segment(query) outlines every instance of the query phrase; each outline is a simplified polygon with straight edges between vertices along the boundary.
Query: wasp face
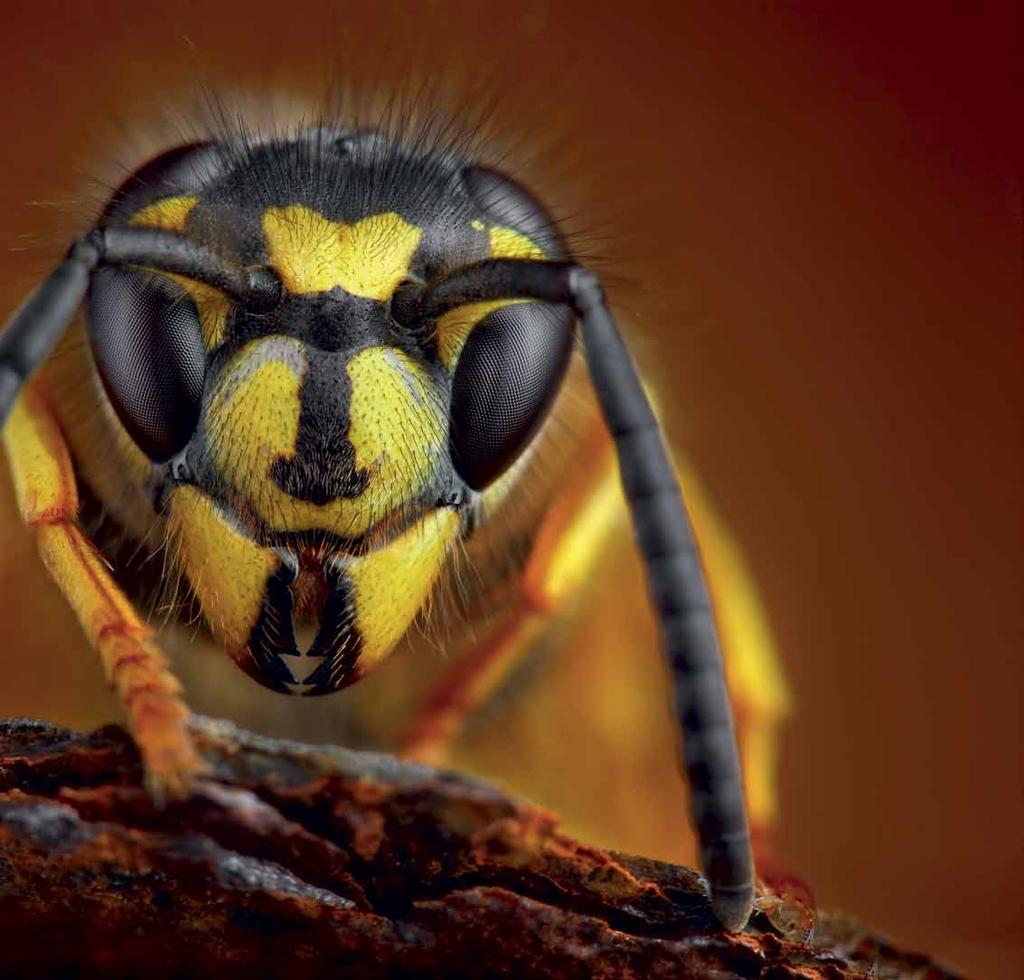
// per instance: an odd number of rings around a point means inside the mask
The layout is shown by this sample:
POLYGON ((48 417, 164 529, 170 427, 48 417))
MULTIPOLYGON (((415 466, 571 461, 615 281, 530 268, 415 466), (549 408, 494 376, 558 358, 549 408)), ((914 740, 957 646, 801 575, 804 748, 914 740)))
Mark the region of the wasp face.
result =
POLYGON ((273 310, 240 309, 212 287, 166 273, 112 266, 94 275, 87 317, 98 372, 120 424, 153 462, 169 540, 215 635, 244 669, 268 687, 293 693, 324 694, 348 684, 389 652, 426 601, 453 544, 482 518, 497 481, 530 443, 558 388, 570 354, 572 333, 567 313, 535 303, 485 302, 458 308, 415 331, 401 326, 392 314, 392 301, 405 282, 427 283, 464 264, 492 257, 561 257, 559 237, 541 207, 511 181, 445 153, 416 153, 378 135, 315 129, 290 140, 253 145, 242 141, 193 145, 169 152, 140 171, 117 194, 105 214, 106 223, 159 226, 192 237, 239 266, 261 268, 280 282, 280 301, 273 310), (318 622, 309 648, 299 649, 293 623, 308 618, 318 622))

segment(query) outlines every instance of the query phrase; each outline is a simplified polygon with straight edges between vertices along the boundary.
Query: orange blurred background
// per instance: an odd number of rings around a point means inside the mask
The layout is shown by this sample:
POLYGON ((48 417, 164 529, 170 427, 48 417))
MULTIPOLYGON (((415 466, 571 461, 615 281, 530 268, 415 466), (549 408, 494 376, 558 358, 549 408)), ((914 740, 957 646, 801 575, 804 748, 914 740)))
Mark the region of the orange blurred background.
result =
MULTIPOLYGON (((1016 978, 1024 967, 1022 713, 1022 334, 1021 50, 1024 26, 1020 5, 693 4, 323 3, 178 3, 150 14, 139 3, 39 3, 6 12, 1 68, 5 149, 0 166, 0 302, 9 310, 93 216, 112 162, 139 163, 137 132, 196 102, 197 78, 217 90, 321 92, 352 77, 386 89, 411 71, 447 79, 458 97, 497 96, 495 130, 518 148, 542 195, 558 205, 614 278, 613 298, 668 404, 672 434, 687 450, 752 561, 796 696, 783 756, 783 855, 824 905, 848 909, 904 943, 922 948, 979 976, 1016 978)), ((16 519, 6 478, 0 481, 0 605, 4 647, 22 654, 0 672, 0 715, 28 714, 84 726, 117 716, 94 661, 82 651, 74 620, 49 583, 16 519)))

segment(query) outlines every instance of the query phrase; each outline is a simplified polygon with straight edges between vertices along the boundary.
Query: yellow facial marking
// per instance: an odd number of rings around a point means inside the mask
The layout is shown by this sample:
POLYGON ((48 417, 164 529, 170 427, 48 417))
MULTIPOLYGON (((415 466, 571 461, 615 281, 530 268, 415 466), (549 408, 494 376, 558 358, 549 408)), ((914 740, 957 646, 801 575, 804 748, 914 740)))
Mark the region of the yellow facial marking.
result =
POLYGON ((157 228, 184 233, 187 220, 191 212, 198 203, 198 198, 192 194, 170 197, 155 201, 136 212, 128 223, 133 226, 157 228))
POLYGON ((424 604, 458 531, 459 520, 453 510, 434 511, 384 548, 352 561, 345 570, 353 588, 357 626, 363 641, 361 664, 369 668, 390 652, 424 604))
POLYGON ((421 229, 407 223, 396 212, 368 216, 351 225, 332 221, 304 205, 295 204, 282 208, 272 207, 265 212, 262 224, 271 263, 290 292, 298 294, 328 291, 339 286, 350 294, 383 301, 389 299, 398 284, 406 275, 422 235, 421 229))
MULTIPOLYGON (((195 304, 198 312, 205 345, 209 351, 223 340, 231 304, 225 295, 212 287, 173 273, 161 272, 185 290, 195 304)), ((157 228, 184 234, 187 220, 199 199, 191 194, 159 200, 143 208, 134 215, 129 222, 131 226, 157 228)))
POLYGON ((192 486, 178 486, 169 498, 169 530, 177 546, 177 554, 215 636, 232 655, 239 655, 245 650, 249 636, 258 619, 268 577, 276 570, 279 560, 273 552, 257 545, 230 524, 210 501, 192 486))
POLYGON ((350 361, 347 369, 352 385, 349 438, 354 448, 357 468, 372 471, 370 496, 386 495, 392 506, 415 495, 421 488, 446 440, 446 428, 436 394, 425 371, 406 354, 393 348, 375 347, 363 350, 350 361))
MULTIPOLYGON (((473 303, 457 307, 442 315, 436 323, 438 356, 442 364, 450 370, 454 370, 461 352, 473 329, 492 311, 510 304, 508 300, 495 300, 483 302, 473 303)), ((520 299, 510 302, 522 302, 520 299)))
POLYGON ((490 258, 509 258, 542 259, 546 257, 542 249, 528 237, 512 229, 504 227, 493 227, 489 229, 490 251, 490 258))
MULTIPOLYGON (((475 326, 492 311, 510 303, 507 299, 469 304, 456 308, 443 315, 437 322, 437 339, 439 360, 450 370, 454 369, 466 341, 475 326)), ((509 228, 497 226, 489 229, 490 258, 519 258, 542 259, 546 256, 537 244, 526 236, 509 228)), ((482 230, 484 226, 477 220, 470 223, 476 230, 482 230)))
MULTIPOLYGON (((246 346, 234 359, 232 367, 219 379, 204 416, 216 470, 265 521, 272 514, 274 526, 286 525, 296 506, 312 506, 293 499, 278 488, 271 478, 271 468, 279 457, 291 458, 294 454, 301 408, 300 391, 304 362, 301 342, 279 337, 258 341, 246 346)), ((322 519, 309 526, 322 526, 322 519)))
MULTIPOLYGON (((236 658, 243 655, 260 615, 268 579, 281 563, 275 552, 257 545, 233 526, 209 499, 193 487, 178 486, 169 497, 169 525, 181 564, 217 640, 236 658)), ((361 665, 368 669, 388 655, 423 607, 458 533, 459 521, 454 511, 446 510, 433 511, 385 547, 349 561, 344 571, 352 587, 356 625, 362 638, 361 665)))
POLYGON ((206 349, 211 350, 223 341, 231 306, 230 302, 226 296, 211 286, 171 273, 162 273, 180 285, 192 299, 196 306, 206 349))
POLYGON ((294 459, 301 411, 300 391, 306 358, 300 342, 276 336, 247 345, 219 381, 205 416, 212 454, 218 473, 229 483, 268 527, 280 530, 324 530, 348 537, 361 535, 421 492, 447 439, 442 413, 427 373, 414 361, 395 348, 371 347, 356 354, 345 367, 351 383, 349 420, 338 418, 354 448, 356 467, 370 475, 367 490, 358 498, 339 498, 320 504, 298 499, 281 490, 270 474, 275 461, 294 459))

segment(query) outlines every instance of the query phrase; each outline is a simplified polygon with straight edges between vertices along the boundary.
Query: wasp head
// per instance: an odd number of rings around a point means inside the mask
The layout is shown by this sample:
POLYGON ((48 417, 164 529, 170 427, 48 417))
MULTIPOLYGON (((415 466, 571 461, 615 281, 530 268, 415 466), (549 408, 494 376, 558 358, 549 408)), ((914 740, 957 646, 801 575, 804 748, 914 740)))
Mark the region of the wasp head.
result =
POLYGON ((573 340, 568 314, 542 304, 505 301, 469 304, 412 329, 395 316, 394 301, 406 286, 431 282, 455 268, 490 257, 556 258, 563 254, 557 232, 539 205, 509 179, 443 152, 414 151, 377 134, 346 134, 318 127, 287 140, 214 142, 181 147, 147 165, 121 188, 104 215, 106 223, 164 228, 201 243, 237 267, 259 270, 278 287, 273 307, 247 308, 209 285, 155 269, 110 266, 95 273, 89 297, 88 323, 97 370, 119 424, 153 463, 168 540, 215 636, 248 673, 276 691, 325 694, 349 683, 392 650, 426 601, 456 541, 469 532, 541 424, 564 375, 573 340), (304 618, 318 623, 311 644, 300 650, 293 625, 304 618))

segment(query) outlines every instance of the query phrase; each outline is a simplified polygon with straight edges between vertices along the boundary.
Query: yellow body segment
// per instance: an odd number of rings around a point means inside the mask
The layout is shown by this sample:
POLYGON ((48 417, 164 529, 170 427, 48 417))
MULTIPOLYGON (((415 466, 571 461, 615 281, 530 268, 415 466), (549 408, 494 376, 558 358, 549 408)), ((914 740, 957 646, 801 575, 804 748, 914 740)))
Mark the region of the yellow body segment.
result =
POLYGON ((169 533, 175 543, 176 553, 214 634, 233 656, 241 656, 261 610, 267 580, 280 563, 273 551, 260 547, 230 523, 210 500, 193 487, 181 486, 172 491, 169 501, 169 533))
POLYGON ((769 828, 776 819, 778 729, 789 709, 789 694, 767 622, 750 572, 735 540, 711 504, 703 487, 692 470, 682 469, 679 478, 695 530, 712 597, 724 655, 726 675, 735 710, 750 821, 755 828, 769 828))
MULTIPOLYGON (((478 645, 471 655, 460 660, 427 699, 402 736, 401 753, 405 757, 429 764, 443 764, 469 718, 500 688, 509 675, 569 605, 607 547, 609 536, 623 514, 617 473, 607 438, 599 441, 588 466, 575 476, 546 512, 522 575, 520 603, 478 645)), ((487 491, 488 499, 502 490, 496 484, 487 491)))
POLYGON ((611 532, 625 518, 618 473, 610 452, 598 455, 597 464, 589 475, 589 485, 585 493, 565 495, 555 506, 556 513, 542 526, 524 576, 524 588, 531 603, 538 611, 554 611, 583 588, 592 569, 606 550, 611 532))
POLYGON ((190 778, 204 770, 204 764, 195 751, 185 726, 189 712, 180 696, 181 689, 164 657, 151 640, 151 633, 112 578, 107 565, 76 523, 78 499, 70 458, 60 429, 39 390, 29 385, 15 403, 3 433, 23 520, 33 532, 44 564, 74 610, 89 642, 99 654, 109 684, 116 690, 125 709, 131 730, 144 760, 152 787, 161 793, 185 793, 190 778))
POLYGON ((368 216, 350 225, 332 221, 305 205, 295 204, 281 208, 271 207, 265 213, 262 224, 270 261, 289 291, 296 294, 323 292, 340 287, 350 294, 376 300, 388 300, 399 283, 406 275, 422 235, 422 230, 404 221, 397 213, 385 213, 368 216))

